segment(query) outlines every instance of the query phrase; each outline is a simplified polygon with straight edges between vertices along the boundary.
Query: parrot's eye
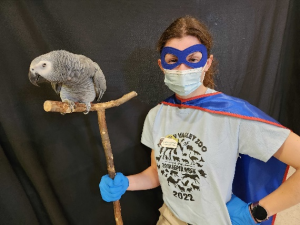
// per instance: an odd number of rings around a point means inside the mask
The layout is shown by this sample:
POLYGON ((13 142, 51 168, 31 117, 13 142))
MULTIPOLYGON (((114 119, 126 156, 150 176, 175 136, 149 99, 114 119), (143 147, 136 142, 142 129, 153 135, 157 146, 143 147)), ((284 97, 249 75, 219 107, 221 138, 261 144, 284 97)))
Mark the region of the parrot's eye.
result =
POLYGON ((46 67, 46 63, 44 63, 43 62, 42 67, 46 67))

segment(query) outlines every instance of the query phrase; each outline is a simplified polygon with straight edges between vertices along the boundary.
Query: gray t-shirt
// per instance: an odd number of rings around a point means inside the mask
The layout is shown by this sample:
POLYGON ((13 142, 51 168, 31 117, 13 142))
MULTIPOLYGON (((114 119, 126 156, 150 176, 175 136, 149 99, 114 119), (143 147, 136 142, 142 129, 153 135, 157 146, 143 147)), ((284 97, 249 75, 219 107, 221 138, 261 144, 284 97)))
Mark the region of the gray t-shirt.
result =
MULTIPOLYGON (((245 154, 263 161, 267 161, 280 147, 286 139, 290 132, 289 130, 265 123, 205 112, 200 110, 189 108, 180 108, 161 104, 150 110, 145 121, 141 140, 143 144, 154 150, 157 164, 159 179, 163 193, 163 198, 165 203, 174 214, 181 220, 194 225, 202 225, 231 224, 229 215, 225 204, 230 200, 232 191, 232 184, 234 176, 236 163, 239 153, 245 154)), ((209 88, 205 94, 216 92, 209 88)))

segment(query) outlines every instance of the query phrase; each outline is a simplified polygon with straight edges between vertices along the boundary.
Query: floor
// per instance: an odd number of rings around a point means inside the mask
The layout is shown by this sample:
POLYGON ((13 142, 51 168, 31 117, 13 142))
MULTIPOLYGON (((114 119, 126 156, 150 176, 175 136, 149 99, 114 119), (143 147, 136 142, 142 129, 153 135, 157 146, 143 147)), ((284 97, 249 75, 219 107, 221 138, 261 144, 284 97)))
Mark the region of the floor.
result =
MULTIPOLYGON (((279 213, 277 215, 274 225, 299 225, 300 223, 300 204, 297 205, 279 213)), ((292 175, 295 171, 295 169, 291 167, 290 167, 288 175, 288 177, 292 175)))

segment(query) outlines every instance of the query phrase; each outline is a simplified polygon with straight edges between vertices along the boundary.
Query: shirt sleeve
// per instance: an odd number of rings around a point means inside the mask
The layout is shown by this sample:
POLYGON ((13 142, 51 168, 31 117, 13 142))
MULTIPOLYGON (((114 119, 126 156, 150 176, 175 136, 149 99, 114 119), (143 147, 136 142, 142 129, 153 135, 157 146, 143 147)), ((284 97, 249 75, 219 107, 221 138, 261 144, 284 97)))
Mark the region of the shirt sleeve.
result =
POLYGON ((152 149, 154 149, 153 132, 154 121, 157 113, 158 107, 158 106, 150 110, 144 122, 143 130, 141 139, 141 143, 152 149))
POLYGON ((269 160, 277 151, 282 145, 285 141, 290 133, 290 129, 283 128, 273 125, 261 122, 241 119, 241 122, 239 132, 239 153, 248 155, 254 158, 256 158, 265 162, 269 160))

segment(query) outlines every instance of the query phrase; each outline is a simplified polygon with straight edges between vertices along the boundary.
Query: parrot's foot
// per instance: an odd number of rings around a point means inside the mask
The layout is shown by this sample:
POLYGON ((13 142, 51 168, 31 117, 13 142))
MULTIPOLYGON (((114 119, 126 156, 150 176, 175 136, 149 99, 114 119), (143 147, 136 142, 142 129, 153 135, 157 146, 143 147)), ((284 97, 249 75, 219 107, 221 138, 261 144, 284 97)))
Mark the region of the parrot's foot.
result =
POLYGON ((91 107, 91 103, 85 103, 86 107, 86 111, 84 112, 83 112, 86 116, 89 112, 91 107))
POLYGON ((72 101, 67 99, 62 101, 65 102, 68 104, 70 112, 71 114, 75 109, 75 103, 72 101))

